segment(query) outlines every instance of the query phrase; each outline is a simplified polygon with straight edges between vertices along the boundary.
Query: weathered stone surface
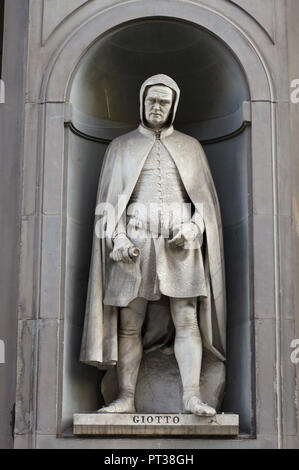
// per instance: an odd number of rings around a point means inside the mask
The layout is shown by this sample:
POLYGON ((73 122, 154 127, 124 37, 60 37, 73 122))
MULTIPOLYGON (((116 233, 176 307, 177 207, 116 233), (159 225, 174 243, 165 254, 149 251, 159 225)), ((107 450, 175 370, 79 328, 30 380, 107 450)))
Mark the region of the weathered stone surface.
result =
POLYGON ((189 414, 120 414, 99 413, 95 414, 74 414, 74 435, 81 435, 166 435, 187 435, 191 436, 196 435, 228 435, 233 436, 238 434, 238 415, 230 414, 219 414, 214 417, 201 417, 189 414))
POLYGON ((228 0, 232 3, 239 6, 242 10, 252 17, 265 31, 274 42, 275 34, 274 11, 274 0, 263 0, 263 3, 259 0, 228 0))
POLYGON ((57 396, 56 398, 57 382, 56 369, 58 357, 58 347, 57 343, 58 339, 58 320, 41 320, 39 324, 39 338, 40 350, 38 368, 37 405, 37 421, 36 425, 37 433, 44 434, 52 434, 56 432, 57 428, 57 396))
POLYGON ((59 316, 60 304, 60 298, 59 294, 61 271, 61 220, 59 216, 50 216, 44 215, 43 220, 42 247, 42 255, 41 278, 42 279, 41 288, 40 314, 41 318, 56 318, 59 316))
POLYGON ((43 0, 43 42, 45 42, 60 23, 64 20, 81 6, 89 0, 64 0, 62 3, 61 0, 43 0))
POLYGON ((12 419, 15 400, 16 380, 17 313, 18 306, 19 259, 20 253, 20 220, 22 189, 21 177, 23 156, 25 83, 26 79, 26 53, 28 22, 28 2, 20 2, 14 0, 5 3, 4 21, 5 22, 1 78, 5 84, 5 103, 0 104, 0 231, 1 258, 0 275, 1 295, 0 338, 5 344, 5 364, 0 364, 0 448, 13 447, 12 428, 12 419))

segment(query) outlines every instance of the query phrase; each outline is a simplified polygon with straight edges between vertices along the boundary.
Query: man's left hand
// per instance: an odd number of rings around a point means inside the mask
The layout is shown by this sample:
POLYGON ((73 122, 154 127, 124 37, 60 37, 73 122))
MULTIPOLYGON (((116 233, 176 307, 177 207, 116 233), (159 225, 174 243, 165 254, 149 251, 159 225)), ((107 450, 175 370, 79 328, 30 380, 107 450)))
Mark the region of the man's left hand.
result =
POLYGON ((167 242, 172 245, 173 244, 176 246, 180 247, 184 247, 185 242, 192 242, 195 240, 199 233, 199 229, 197 225, 196 224, 192 222, 187 222, 189 223, 184 223, 177 228, 177 229, 173 231, 176 232, 172 239, 171 239, 167 242))

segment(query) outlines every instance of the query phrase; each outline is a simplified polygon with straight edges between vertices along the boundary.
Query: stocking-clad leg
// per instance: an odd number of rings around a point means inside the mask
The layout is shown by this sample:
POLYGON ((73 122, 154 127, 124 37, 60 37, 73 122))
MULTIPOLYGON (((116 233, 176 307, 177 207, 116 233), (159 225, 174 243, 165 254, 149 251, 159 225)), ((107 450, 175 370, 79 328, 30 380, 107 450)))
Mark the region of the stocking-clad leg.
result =
POLYGON ((119 388, 119 395, 117 399, 109 405, 99 410, 101 412, 121 413, 130 412, 135 412, 135 392, 140 364, 141 362, 143 350, 141 335, 141 331, 145 316, 147 304, 147 300, 140 298, 135 298, 128 306, 121 309, 120 314, 120 322, 119 339, 117 372, 119 388))
POLYGON ((176 359, 178 363, 183 386, 183 403, 185 411, 204 416, 212 416, 216 414, 215 410, 201 401, 199 384, 200 378, 202 358, 202 344, 197 317, 197 297, 193 298, 170 298, 171 312, 176 331, 176 334, 174 347, 176 359))

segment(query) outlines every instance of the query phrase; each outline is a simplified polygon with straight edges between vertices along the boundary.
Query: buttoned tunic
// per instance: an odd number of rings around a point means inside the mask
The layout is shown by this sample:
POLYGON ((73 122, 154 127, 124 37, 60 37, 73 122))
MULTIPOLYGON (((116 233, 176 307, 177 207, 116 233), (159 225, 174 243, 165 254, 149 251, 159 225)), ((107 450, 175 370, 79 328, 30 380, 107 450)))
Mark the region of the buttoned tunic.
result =
POLYGON ((114 263, 111 275, 107 277, 104 304, 109 305, 124 306, 137 297, 142 297, 150 301, 159 299, 162 294, 170 297, 183 298, 203 296, 207 295, 205 280, 205 275, 200 243, 185 244, 183 248, 168 243, 182 223, 191 222, 193 207, 181 179, 177 168, 173 159, 161 141, 157 133, 156 140, 146 160, 130 199, 127 209, 127 235, 134 245, 139 248, 141 254, 136 263, 137 274, 139 281, 138 289, 133 292, 130 278, 124 279, 120 293, 118 280, 123 277, 121 273, 124 267, 122 262, 114 263))
POLYGON ((155 143, 145 163, 133 192, 127 210, 127 214, 131 217, 130 224, 145 228, 153 234, 160 234, 168 239, 174 228, 183 222, 190 221, 191 217, 192 207, 191 203, 183 184, 174 161, 162 143, 157 132, 155 143))

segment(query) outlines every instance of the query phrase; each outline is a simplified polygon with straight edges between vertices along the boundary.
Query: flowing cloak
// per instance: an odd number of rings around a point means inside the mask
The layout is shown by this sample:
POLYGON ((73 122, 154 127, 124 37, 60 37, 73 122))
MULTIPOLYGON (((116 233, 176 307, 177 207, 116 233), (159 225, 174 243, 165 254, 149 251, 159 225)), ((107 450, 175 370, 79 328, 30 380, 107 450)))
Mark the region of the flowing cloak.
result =
MULTIPOLYGON (((112 237, 117 224, 122 218, 144 164, 155 142, 154 133, 144 132, 141 124, 138 129, 113 140, 106 151, 99 182, 95 227, 83 334, 80 359, 84 363, 106 369, 116 364, 118 359, 118 308, 103 304, 105 280, 105 273, 108 268, 108 263, 114 263, 109 259, 109 254, 113 247, 112 237)), ((199 298, 199 325, 204 347, 208 350, 219 360, 225 361, 226 339, 226 308, 224 260, 221 219, 218 199, 204 150, 197 140, 176 130, 171 126, 161 134, 161 140, 176 164, 177 168, 190 200, 203 218, 205 226, 205 249, 204 262, 208 296, 199 298)), ((125 274, 137 282, 134 264, 123 263, 125 274)), ((150 84, 164 84, 170 86, 168 77, 160 75, 153 78, 150 84)), ((147 344, 148 349, 154 346, 155 339, 153 334, 151 344, 147 344)), ((149 302, 147 316, 151 315, 151 304, 156 302, 149 302)), ((143 93, 148 80, 141 90, 141 102, 143 102, 143 93)), ((143 120, 143 110, 141 106, 141 120, 143 120)), ((176 88, 177 97, 176 104, 177 107, 178 93, 176 88)))

